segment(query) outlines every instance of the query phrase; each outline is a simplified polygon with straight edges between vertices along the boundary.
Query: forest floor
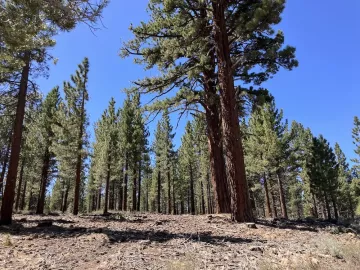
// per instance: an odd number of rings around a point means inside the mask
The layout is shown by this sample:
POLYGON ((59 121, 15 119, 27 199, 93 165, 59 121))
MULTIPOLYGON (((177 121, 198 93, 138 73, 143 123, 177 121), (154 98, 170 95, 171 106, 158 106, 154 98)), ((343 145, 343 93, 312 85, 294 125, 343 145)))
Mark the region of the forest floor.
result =
POLYGON ((98 215, 77 217, 69 215, 48 216, 28 215, 15 215, 13 226, 0 226, 0 269, 172 269, 339 269, 360 269, 360 240, 355 227, 351 228, 323 222, 295 222, 279 220, 258 220, 255 228, 251 228, 253 224, 239 224, 231 222, 228 215, 177 216, 154 214, 138 214, 124 213, 105 216, 98 215))

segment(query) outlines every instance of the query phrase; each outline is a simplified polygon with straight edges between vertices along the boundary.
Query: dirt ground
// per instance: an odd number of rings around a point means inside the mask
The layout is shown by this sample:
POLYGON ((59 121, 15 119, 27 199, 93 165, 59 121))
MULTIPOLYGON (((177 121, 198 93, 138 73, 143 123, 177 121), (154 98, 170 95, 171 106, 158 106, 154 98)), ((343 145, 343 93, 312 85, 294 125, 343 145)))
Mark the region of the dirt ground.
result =
POLYGON ((219 215, 190 216, 188 215, 176 216, 152 214, 134 214, 125 213, 106 216, 97 215, 76 217, 69 215, 48 216, 26 215, 15 215, 13 226, 0 226, 0 269, 171 269, 336 269, 360 269, 360 239, 355 230, 326 223, 314 222, 293 222, 277 220, 267 221, 261 220, 256 223, 256 228, 251 228, 253 224, 237 224, 230 221, 229 216, 219 215))

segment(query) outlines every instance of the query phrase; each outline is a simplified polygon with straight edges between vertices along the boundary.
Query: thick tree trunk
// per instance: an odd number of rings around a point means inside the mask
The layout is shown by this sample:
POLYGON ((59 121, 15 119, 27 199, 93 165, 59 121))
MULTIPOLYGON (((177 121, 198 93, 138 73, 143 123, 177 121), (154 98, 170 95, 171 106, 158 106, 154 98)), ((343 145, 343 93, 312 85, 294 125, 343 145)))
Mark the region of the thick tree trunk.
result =
POLYGON ((168 198, 167 202, 168 214, 171 214, 172 210, 171 203, 171 185, 170 170, 168 170, 167 173, 168 190, 167 192, 168 198))
POLYGON ((265 217, 269 218, 270 217, 272 216, 272 213, 270 205, 270 200, 268 186, 267 179, 265 173, 264 174, 264 181, 265 197, 265 207, 266 205, 265 217))
POLYGON ((230 200, 228 184, 226 175, 224 155, 222 145, 221 122, 218 98, 216 92, 216 86, 213 80, 210 76, 210 72, 204 74, 205 101, 206 105, 205 111, 208 130, 207 134, 208 136, 208 144, 210 156, 210 166, 212 185, 213 185, 216 207, 215 211, 218 213, 227 213, 231 212, 230 205, 231 204, 230 200))
POLYGON ((48 180, 48 174, 50 163, 50 154, 48 146, 47 145, 45 152, 43 162, 41 179, 41 183, 39 195, 38 200, 36 213, 39 214, 43 214, 44 210, 45 201, 46 191, 48 180))
POLYGON ((105 192, 104 208, 103 213, 104 215, 108 213, 109 194, 110 179, 111 173, 111 157, 110 153, 108 153, 108 157, 107 164, 108 162, 107 171, 106 181, 105 192))
POLYGON ((137 207, 137 177, 136 179, 137 173, 137 169, 134 163, 133 176, 133 181, 132 198, 132 211, 136 211, 137 207))
POLYGON ((15 205, 15 208, 18 212, 19 208, 19 204, 21 195, 21 188, 23 180, 24 169, 25 163, 24 158, 22 161, 20 173, 19 177, 19 181, 18 185, 17 194, 15 205))
POLYGON ((3 162, 2 167, 2 169, 0 177, 0 194, 3 194, 3 186, 5 175, 7 168, 9 158, 9 154, 11 146, 11 137, 9 137, 8 145, 6 151, 3 162))
POLYGON ((205 214, 205 209, 206 211, 205 207, 205 203, 204 190, 204 186, 202 180, 201 182, 201 200, 202 210, 202 214, 205 214))
POLYGON ((76 171, 75 188, 74 197, 73 214, 76 215, 78 214, 79 202, 80 192, 81 176, 82 158, 81 154, 83 143, 83 135, 84 121, 85 107, 84 109, 85 103, 85 89, 83 89, 81 105, 80 123, 78 139, 78 143, 77 150, 78 151, 77 156, 76 171))
POLYGON ((231 205, 232 219, 238 222, 245 222, 254 220, 249 197, 248 186, 245 171, 244 157, 239 123, 238 114, 238 109, 236 101, 236 95, 233 76, 233 69, 230 54, 229 42, 227 32, 225 18, 225 8, 227 5, 227 1, 212 1, 214 25, 214 38, 217 55, 218 65, 218 74, 220 94, 221 113, 222 119, 223 145, 225 154, 225 162, 231 197, 231 205))
POLYGON ((141 176, 142 168, 142 163, 140 158, 139 162, 138 175, 138 192, 137 207, 136 206, 137 211, 140 211, 141 197, 141 190, 142 174, 141 176))
POLYGON ((195 215, 195 205, 194 186, 194 182, 193 169, 191 164, 189 165, 190 179, 190 198, 191 210, 191 214, 194 215, 195 215))
POLYGON ((157 212, 160 213, 161 213, 161 174, 159 169, 157 179, 157 212))
POLYGON ((282 181, 281 177, 280 172, 277 172, 278 183, 279 187, 280 200, 280 204, 282 213, 282 217, 286 219, 288 219, 287 209, 286 204, 284 192, 283 187, 282 181))
POLYGON ((13 205, 15 197, 15 191, 17 174, 21 148, 23 125, 24 116, 25 112, 26 98, 28 85, 28 81, 30 70, 30 52, 26 52, 24 56, 24 60, 25 64, 22 70, 22 72, 18 96, 17 106, 15 119, 14 126, 11 149, 9 166, 6 183, 5 190, 2 201, 0 217, 0 224, 11 224, 12 222, 13 205))
POLYGON ((123 196, 123 211, 127 211, 127 205, 128 181, 128 153, 126 153, 125 164, 125 172, 124 179, 123 196))

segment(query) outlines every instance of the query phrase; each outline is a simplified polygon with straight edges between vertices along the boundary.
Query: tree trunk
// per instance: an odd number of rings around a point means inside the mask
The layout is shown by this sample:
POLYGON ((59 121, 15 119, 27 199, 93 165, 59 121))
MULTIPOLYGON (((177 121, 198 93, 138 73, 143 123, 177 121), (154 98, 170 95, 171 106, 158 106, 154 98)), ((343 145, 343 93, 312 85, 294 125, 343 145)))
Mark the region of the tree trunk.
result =
POLYGON ((48 146, 47 145, 45 152, 43 162, 41 179, 41 183, 39 195, 38 200, 37 209, 36 214, 43 214, 44 210, 45 201, 46 191, 48 180, 48 174, 50 163, 50 154, 48 146))
MULTIPOLYGON (((214 45, 212 43, 208 42, 206 50, 210 61, 209 67, 203 72, 203 85, 205 94, 203 107, 204 106, 207 125, 208 144, 210 156, 210 163, 211 179, 214 191, 215 211, 218 213, 230 213, 231 211, 230 207, 231 203, 229 193, 229 189, 226 175, 224 158, 222 144, 221 121, 221 114, 219 101, 217 93, 217 75, 215 74, 216 66, 216 61, 214 45)), ((207 12, 206 5, 205 2, 200 10, 200 15, 203 19, 204 25, 202 26, 203 36, 206 37, 212 35, 212 31, 211 26, 207 19, 208 15, 207 12)))
POLYGON ((5 175, 7 168, 9 158, 9 154, 11 145, 11 135, 9 138, 8 144, 4 158, 2 166, 2 169, 0 177, 0 193, 3 194, 3 186, 5 175))
POLYGON ((97 203, 97 210, 100 210, 101 208, 101 199, 102 195, 101 192, 102 190, 101 185, 98 190, 97 203))
POLYGON ((116 196, 115 189, 115 182, 114 179, 111 183, 111 192, 109 200, 110 201, 109 205, 109 209, 111 210, 115 210, 115 200, 116 196))
POLYGON ((158 173, 157 182, 157 212, 160 213, 161 213, 161 174, 159 169, 158 173))
POLYGON ((168 214, 171 214, 172 210, 171 207, 172 209, 171 204, 171 183, 170 172, 170 168, 167 172, 167 176, 168 188, 168 198, 167 202, 168 214))
POLYGON ((25 179, 24 184, 24 186, 21 198, 20 206, 20 210, 24 210, 25 206, 26 192, 27 186, 27 182, 25 179))
POLYGON ((332 200, 334 210, 335 220, 338 220, 339 216, 338 215, 338 211, 337 206, 336 197, 332 194, 331 198, 332 200))
POLYGON ((327 196, 326 192, 324 192, 325 206, 326 206, 327 218, 329 220, 331 220, 331 214, 329 201, 327 196))
POLYGON ((286 219, 288 219, 287 209, 286 204, 284 193, 282 181, 281 177, 280 172, 277 172, 278 183, 279 187, 280 200, 280 204, 282 213, 282 217, 286 219))
POLYGON ((140 178, 142 178, 141 174, 142 170, 142 166, 141 157, 139 161, 138 176, 138 192, 137 207, 136 206, 137 211, 140 211, 141 197, 141 185, 142 179, 140 178))
POLYGON ((66 185, 66 190, 64 196, 63 204, 62 207, 62 211, 63 213, 67 211, 67 205, 68 207, 67 203, 68 197, 70 186, 68 185, 66 185))
POLYGON ((122 163, 121 168, 120 178, 119 185, 119 192, 118 199, 119 199, 118 203, 118 207, 121 212, 123 209, 123 183, 124 167, 122 163))
POLYGON ((76 173, 75 188, 74 197, 73 214, 76 215, 78 214, 79 202, 80 191, 81 177, 82 157, 81 154, 83 143, 83 135, 84 121, 85 107, 84 109, 85 103, 85 89, 83 89, 81 105, 80 123, 78 139, 78 144, 77 148, 78 152, 77 154, 76 173))
POLYGON ((205 203, 204 190, 204 186, 202 180, 201 183, 201 200, 202 210, 202 214, 205 214, 205 203))
POLYGON ((30 52, 25 52, 24 59, 25 65, 22 70, 20 85, 19 89, 17 106, 15 119, 14 126, 11 149, 9 166, 6 183, 4 195, 2 201, 0 217, 0 224, 8 225, 12 223, 13 204, 14 202, 16 182, 19 161, 21 148, 23 125, 25 110, 27 91, 28 85, 28 81, 30 70, 30 52))
POLYGON ((111 157, 110 153, 108 153, 108 157, 107 164, 108 162, 107 171, 106 182, 105 191, 104 208, 103 213, 104 215, 108 213, 109 189, 110 184, 111 168, 111 157))
POLYGON ((239 222, 250 222, 254 220, 249 197, 248 186, 245 171, 244 157, 238 115, 238 109, 236 101, 236 95, 233 76, 233 69, 230 54, 229 42, 227 32, 225 18, 225 8, 228 2, 220 1, 212 1, 213 12, 215 45, 217 54, 218 66, 218 74, 222 122, 223 140, 223 145, 225 154, 225 162, 231 197, 231 204, 232 220, 239 222))
POLYGON ((123 211, 127 211, 127 204, 128 182, 128 153, 126 153, 125 166, 124 184, 123 191, 123 211))
POLYGON ((21 168, 20 172, 19 181, 17 192, 16 202, 15 203, 15 208, 17 212, 19 208, 19 203, 21 195, 21 188, 23 180, 24 169, 25 163, 24 158, 22 161, 21 168))
POLYGON ((313 207, 314 211, 314 215, 317 219, 318 217, 318 213, 316 201, 315 196, 312 192, 313 207))
POLYGON ((191 210, 191 214, 194 215, 195 215, 195 206, 194 189, 194 183, 193 170, 191 164, 189 165, 190 179, 190 196, 191 210))
POLYGON ((264 181, 265 197, 265 203, 266 209, 265 214, 266 212, 265 216, 268 218, 272 216, 272 213, 270 205, 270 200, 268 187, 267 180, 265 173, 264 174, 264 181))
POLYGON ((137 207, 137 177, 136 179, 137 169, 135 165, 136 163, 135 161, 133 172, 133 181, 132 198, 132 211, 136 211, 137 207))
POLYGON ((211 192, 211 185, 208 173, 207 174, 207 196, 208 210, 208 214, 214 213, 213 212, 213 206, 211 192))
POLYGON ((175 184, 174 180, 175 182, 174 176, 172 179, 172 193, 173 205, 173 209, 172 214, 176 215, 178 211, 177 207, 176 206, 175 190, 175 184))
POLYGON ((271 185, 271 190, 270 194, 271 192, 272 202, 273 214, 273 218, 279 217, 278 216, 276 204, 276 197, 273 190, 273 188, 271 185))

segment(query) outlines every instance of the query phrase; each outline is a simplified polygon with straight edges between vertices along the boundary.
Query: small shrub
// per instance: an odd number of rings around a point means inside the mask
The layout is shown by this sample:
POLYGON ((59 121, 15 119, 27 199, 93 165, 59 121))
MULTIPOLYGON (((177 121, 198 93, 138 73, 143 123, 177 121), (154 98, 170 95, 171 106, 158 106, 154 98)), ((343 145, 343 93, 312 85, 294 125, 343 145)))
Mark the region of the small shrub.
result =
POLYGON ((6 234, 4 240, 3 244, 5 245, 3 246, 9 247, 13 245, 11 241, 11 239, 10 234, 6 234))

